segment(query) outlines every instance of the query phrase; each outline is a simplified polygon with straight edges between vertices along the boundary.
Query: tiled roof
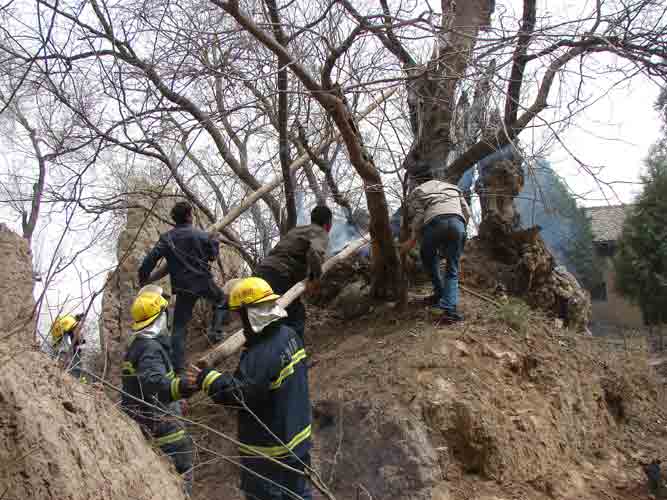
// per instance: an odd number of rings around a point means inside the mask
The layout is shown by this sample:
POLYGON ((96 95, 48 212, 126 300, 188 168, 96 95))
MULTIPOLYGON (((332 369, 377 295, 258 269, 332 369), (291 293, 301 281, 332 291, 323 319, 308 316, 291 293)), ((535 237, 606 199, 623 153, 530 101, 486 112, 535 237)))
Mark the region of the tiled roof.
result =
POLYGON ((587 215, 591 218, 594 241, 598 242, 607 241, 617 241, 620 237, 625 216, 630 205, 617 205, 615 206, 607 206, 589 207, 585 208, 587 215))

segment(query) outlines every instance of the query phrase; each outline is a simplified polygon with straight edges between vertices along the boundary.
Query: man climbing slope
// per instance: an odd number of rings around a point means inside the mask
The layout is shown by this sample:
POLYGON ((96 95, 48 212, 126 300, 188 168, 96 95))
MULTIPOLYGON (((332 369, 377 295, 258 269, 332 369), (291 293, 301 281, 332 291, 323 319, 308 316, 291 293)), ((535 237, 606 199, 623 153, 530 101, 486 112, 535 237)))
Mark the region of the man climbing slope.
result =
POLYGON ((192 206, 186 202, 177 202, 171 210, 171 216, 176 225, 173 229, 161 235, 158 241, 150 253, 146 255, 139 269, 139 283, 142 287, 148 282, 151 272, 162 257, 166 259, 171 281, 172 291, 177 297, 174 311, 171 355, 175 370, 180 374, 185 370, 185 346, 187 334, 187 326, 192 316, 194 306, 199 298, 204 298, 213 304, 213 319, 208 334, 210 342, 220 342, 223 338, 223 324, 226 312, 226 300, 224 294, 215 282, 210 267, 210 262, 217 258, 219 251, 219 241, 212 235, 193 227, 192 206))
POLYGON ((287 315, 286 311, 275 302, 278 297, 264 279, 253 277, 239 281, 231 291, 229 302, 230 310, 239 310, 246 338, 246 349, 242 354, 235 374, 217 372, 211 369, 200 370, 193 366, 188 369, 188 382, 203 390, 214 402, 239 408, 238 425, 241 459, 241 488, 249 500, 311 499, 310 487, 303 475, 285 469, 280 464, 302 471, 310 466, 311 430, 311 413, 305 352, 302 339, 283 320, 287 315), (270 457, 280 462, 275 463, 265 457, 270 457))
POLYGON ((436 310, 442 313, 443 321, 454 322, 463 321, 463 315, 457 311, 459 263, 466 239, 466 228, 470 215, 470 210, 458 186, 442 181, 433 179, 428 164, 421 164, 414 176, 417 186, 409 196, 409 213, 412 221, 410 239, 401 246, 401 252, 406 253, 415 246, 417 238, 421 237, 421 257, 424 268, 431 274, 434 291, 433 303, 436 310), (447 259, 444 280, 440 268, 440 255, 447 259))
MULTIPOLYGON (((308 279, 308 292, 312 293, 317 290, 322 271, 322 267, 326 254, 332 222, 332 212, 327 206, 316 206, 311 213, 311 224, 293 228, 286 234, 254 270, 254 275, 267 281, 277 294, 284 294, 293 286, 304 279, 308 279)), ((288 318, 287 322, 297 333, 300 337, 304 338, 306 315, 305 308, 301 300, 297 298, 287 308, 288 318)))
POLYGON ((178 401, 193 394, 197 390, 187 385, 185 380, 175 375, 168 352, 170 347, 169 331, 167 325, 167 301, 162 295, 162 288, 150 285, 141 290, 131 307, 132 323, 132 331, 122 369, 122 386, 123 390, 121 404, 124 411, 141 425, 142 430, 173 462, 177 471, 184 477, 186 494, 191 494, 192 468, 192 442, 182 423, 175 416, 181 415, 178 401))

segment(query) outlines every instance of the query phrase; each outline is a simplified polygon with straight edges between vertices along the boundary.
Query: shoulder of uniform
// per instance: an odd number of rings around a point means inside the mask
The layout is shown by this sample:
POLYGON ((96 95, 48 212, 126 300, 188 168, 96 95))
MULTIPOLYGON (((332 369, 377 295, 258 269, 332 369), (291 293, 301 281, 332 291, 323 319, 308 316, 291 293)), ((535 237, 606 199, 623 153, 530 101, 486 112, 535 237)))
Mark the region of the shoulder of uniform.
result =
POLYGON ((296 332, 293 328, 283 322, 277 323, 278 332, 278 336, 284 337, 285 339, 289 339, 294 338, 301 342, 301 338, 296 332))
POLYGON ((155 340, 140 336, 136 336, 132 342, 130 349, 130 351, 138 354, 142 354, 148 351, 153 350, 157 348, 157 343, 155 340))

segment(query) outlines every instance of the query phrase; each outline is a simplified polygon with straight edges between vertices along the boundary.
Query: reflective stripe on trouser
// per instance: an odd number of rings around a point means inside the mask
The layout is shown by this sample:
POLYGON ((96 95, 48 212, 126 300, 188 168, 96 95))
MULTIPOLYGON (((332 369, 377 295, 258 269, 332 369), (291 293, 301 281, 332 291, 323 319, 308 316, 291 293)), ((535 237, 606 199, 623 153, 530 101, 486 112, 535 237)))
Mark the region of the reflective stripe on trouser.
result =
POLYGON ((160 448, 172 461, 178 473, 182 475, 184 482, 184 492, 189 496, 192 492, 192 483, 193 475, 192 471, 193 465, 193 445, 190 436, 183 431, 178 431, 183 433, 183 437, 180 439, 171 443, 163 444, 160 448))
POLYGON ((284 445, 270 447, 264 446, 257 446, 242 444, 239 447, 240 452, 245 455, 250 455, 267 456, 275 458, 282 458, 290 456, 292 450, 311 437, 311 425, 308 426, 292 438, 289 442, 284 445))
POLYGON ((186 433, 184 429, 180 429, 180 430, 155 438, 155 445, 160 447, 168 444, 172 444, 184 439, 186 437, 186 433))
MULTIPOLYGON (((299 499, 312 500, 310 485, 307 479, 302 475, 290 471, 266 459, 255 457, 242 457, 241 464, 248 469, 241 469, 241 489, 244 493, 247 500, 294 500, 299 499)), ((282 461, 286 465, 303 472, 305 465, 310 467, 310 457, 307 452, 303 457, 291 457, 282 461)))

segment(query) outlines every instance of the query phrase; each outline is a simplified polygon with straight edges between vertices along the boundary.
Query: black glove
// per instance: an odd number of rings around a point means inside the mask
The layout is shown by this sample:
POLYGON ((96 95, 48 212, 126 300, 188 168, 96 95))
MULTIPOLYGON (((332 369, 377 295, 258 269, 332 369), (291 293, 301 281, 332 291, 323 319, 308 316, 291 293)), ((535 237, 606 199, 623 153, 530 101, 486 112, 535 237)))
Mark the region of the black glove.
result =
POLYGON ((200 371, 197 377, 196 384, 196 389, 199 390, 203 387, 202 386, 203 382, 208 374, 214 370, 211 368, 205 368, 200 371))
POLYGON ((198 387, 188 384, 185 378, 179 377, 179 393, 182 398, 187 399, 199 391, 198 387))

